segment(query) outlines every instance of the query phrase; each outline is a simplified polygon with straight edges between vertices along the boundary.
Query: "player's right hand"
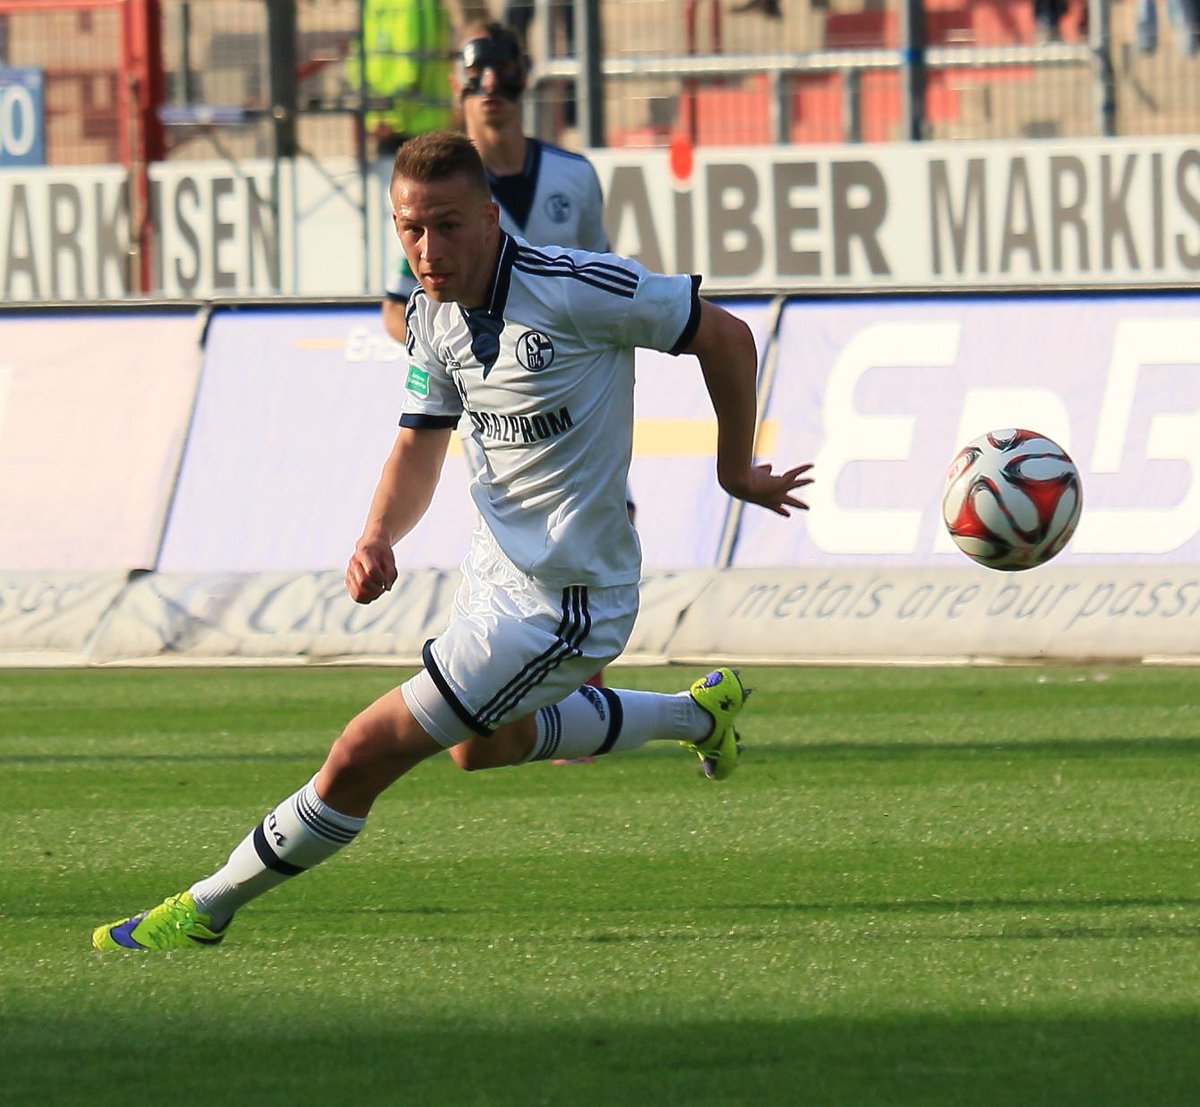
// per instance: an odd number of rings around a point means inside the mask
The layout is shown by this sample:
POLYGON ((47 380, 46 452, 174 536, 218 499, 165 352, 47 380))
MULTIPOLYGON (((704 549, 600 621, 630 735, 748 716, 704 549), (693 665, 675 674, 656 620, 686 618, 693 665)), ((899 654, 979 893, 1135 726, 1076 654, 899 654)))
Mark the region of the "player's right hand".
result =
POLYGON ((721 476, 720 482, 726 491, 737 498, 766 508, 781 516, 789 517, 792 510, 808 511, 808 502, 800 498, 805 488, 813 483, 812 478, 807 475, 813 467, 811 462, 796 466, 782 473, 774 473, 769 463, 753 464, 736 478, 721 476))
POLYGON ((347 591, 355 603, 368 604, 377 599, 392 587, 398 575, 392 547, 384 542, 360 540, 349 562, 345 576, 347 591))

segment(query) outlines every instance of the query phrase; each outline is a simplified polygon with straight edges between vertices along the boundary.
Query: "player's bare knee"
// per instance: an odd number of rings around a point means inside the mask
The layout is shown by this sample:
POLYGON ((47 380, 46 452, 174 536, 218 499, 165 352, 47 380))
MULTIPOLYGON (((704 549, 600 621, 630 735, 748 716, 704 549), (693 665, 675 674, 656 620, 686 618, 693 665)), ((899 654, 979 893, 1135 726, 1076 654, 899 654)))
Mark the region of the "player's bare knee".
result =
POLYGON ((331 783, 342 785, 362 776, 367 762, 363 749, 348 727, 331 747, 325 762, 324 771, 331 783))
POLYGON ((497 760, 495 751, 491 746, 488 739, 476 737, 453 747, 450 752, 451 758, 459 768, 467 772, 475 772, 497 767, 508 762, 497 760))
POLYGON ((487 736, 477 736, 451 749, 452 758, 458 767, 469 772, 516 765, 525 761, 532 750, 535 735, 526 732, 528 727, 506 726, 487 736))
POLYGON ((333 770, 341 777, 368 777, 385 768, 400 757, 400 750, 392 737, 381 732, 379 727, 368 722, 359 716, 346 725, 342 733, 331 749, 328 762, 333 770))

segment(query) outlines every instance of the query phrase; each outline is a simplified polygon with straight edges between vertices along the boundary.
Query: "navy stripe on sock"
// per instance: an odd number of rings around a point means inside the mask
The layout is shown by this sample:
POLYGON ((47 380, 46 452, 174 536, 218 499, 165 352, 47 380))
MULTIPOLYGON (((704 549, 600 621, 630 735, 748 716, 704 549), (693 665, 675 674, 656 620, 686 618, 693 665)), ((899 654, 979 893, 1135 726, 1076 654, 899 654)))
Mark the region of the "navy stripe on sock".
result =
POLYGON ((333 822, 319 812, 308 798, 304 791, 298 794, 295 808, 298 819, 314 834, 336 844, 349 844, 360 832, 356 829, 348 829, 333 822))
POLYGON ((608 706, 609 718, 608 729, 603 743, 595 752, 593 756, 599 756, 609 753, 615 744, 618 738, 623 725, 623 707, 619 697, 613 690, 606 688, 597 689, 604 698, 608 706))
POLYGON ((268 868, 283 875, 291 877, 303 873, 305 869, 283 860, 277 856, 269 844, 261 823, 256 828, 253 834, 253 844, 260 860, 268 868))
POLYGON ((557 705, 551 705, 539 710, 538 715, 543 731, 543 737, 538 750, 531 761, 547 760, 553 757, 561 743, 562 733, 561 713, 557 705))

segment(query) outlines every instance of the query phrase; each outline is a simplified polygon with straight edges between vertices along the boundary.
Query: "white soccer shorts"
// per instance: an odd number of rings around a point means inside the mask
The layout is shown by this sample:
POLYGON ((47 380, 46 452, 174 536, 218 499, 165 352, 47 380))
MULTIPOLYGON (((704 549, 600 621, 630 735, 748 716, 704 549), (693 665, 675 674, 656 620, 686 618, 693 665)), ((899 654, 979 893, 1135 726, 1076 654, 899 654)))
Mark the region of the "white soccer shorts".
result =
POLYGON ((580 585, 555 587, 539 583, 513 566, 493 542, 477 539, 462 569, 463 577, 446 630, 423 647, 424 669, 400 687, 406 702, 419 723, 438 742, 448 748, 564 699, 622 653, 633 629, 639 602, 638 585, 597 588, 580 585))

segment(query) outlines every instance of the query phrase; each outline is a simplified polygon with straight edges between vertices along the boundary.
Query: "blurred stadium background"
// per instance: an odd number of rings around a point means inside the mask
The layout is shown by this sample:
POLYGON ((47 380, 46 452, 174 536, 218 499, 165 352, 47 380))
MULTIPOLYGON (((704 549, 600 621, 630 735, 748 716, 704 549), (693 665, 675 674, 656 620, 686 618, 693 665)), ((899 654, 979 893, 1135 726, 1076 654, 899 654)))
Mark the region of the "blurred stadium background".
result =
MULTIPOLYGON (((727 0, 535 0, 527 38, 535 66, 526 125, 538 137, 576 147, 655 148, 683 139, 702 148, 785 144, 892 143, 920 140, 1008 140, 1197 134, 1200 130, 1199 27, 1172 25, 1164 3, 1153 38, 1138 28, 1159 0, 1070 0, 1053 37, 1038 25, 1032 0, 762 0, 740 5, 727 0)), ((123 165, 137 176, 158 162, 266 158, 360 158, 365 166, 376 156, 366 117, 395 101, 371 86, 351 59, 364 51, 363 20, 374 0, 0 0, 0 67, 40 74, 41 163, 50 166, 123 165)), ((131 225, 154 235, 144 184, 128 196, 131 225)), ((6 118, 20 129, 25 117, 10 103, 6 118)))
MULTIPOLYGON (((777 461, 815 458, 821 475, 805 525, 777 524, 727 502, 712 479, 712 425, 696 373, 665 358, 641 357, 633 476, 648 570, 644 630, 633 652, 648 659, 702 656, 731 647, 710 628, 744 626, 737 648, 752 660, 877 656, 1193 656, 1200 552, 1200 350, 1194 288, 1200 253, 1200 26, 1192 0, 1068 0, 1055 26, 1039 20, 1034 0, 538 0, 524 9, 534 70, 525 108, 529 132, 591 154, 605 187, 613 247, 659 268, 704 272, 706 289, 751 322, 762 349, 760 453, 777 461), (1028 423, 1064 442, 1084 472, 1085 518, 1068 552, 1031 579, 981 573, 950 548, 937 515, 942 472, 960 443, 1005 423, 1028 423)), ((52 664, 183 656, 198 659, 412 655, 439 617, 470 522, 458 481, 446 481, 429 523, 402 551, 421 610, 363 619, 340 593, 338 577, 395 426, 401 354, 378 325, 378 293, 396 256, 375 119, 404 108, 406 93, 380 86, 391 65, 446 63, 367 40, 391 7, 368 0, 0 0, 0 492, 3 656, 52 664)), ((453 0, 451 19, 516 10, 453 0)))
MULTIPOLYGON (((898 142, 913 139, 1023 139, 1115 135, 1191 135, 1200 130, 1200 96, 1194 48, 1165 18, 1154 50, 1139 48, 1137 0, 1072 0, 1061 20, 1058 43, 1039 31, 1032 0, 932 0, 927 5, 871 0, 783 0, 778 18, 723 0, 610 0, 607 4, 536 0, 528 43, 536 65, 529 123, 539 138, 591 146, 660 147, 681 133, 704 146, 776 143, 898 142), (574 83, 597 104, 596 119, 575 120, 566 105, 574 83), (576 50, 591 22, 590 54, 576 50)), ((146 160, 289 155, 295 148, 315 157, 355 154, 363 147, 362 117, 373 90, 363 89, 345 60, 361 48, 365 0, 279 3, 268 0, 5 0, 0 3, 0 66, 37 68, 44 74, 46 165, 134 164, 146 160)))

